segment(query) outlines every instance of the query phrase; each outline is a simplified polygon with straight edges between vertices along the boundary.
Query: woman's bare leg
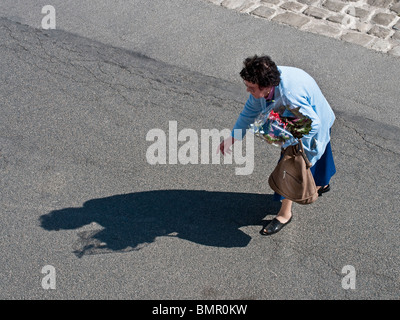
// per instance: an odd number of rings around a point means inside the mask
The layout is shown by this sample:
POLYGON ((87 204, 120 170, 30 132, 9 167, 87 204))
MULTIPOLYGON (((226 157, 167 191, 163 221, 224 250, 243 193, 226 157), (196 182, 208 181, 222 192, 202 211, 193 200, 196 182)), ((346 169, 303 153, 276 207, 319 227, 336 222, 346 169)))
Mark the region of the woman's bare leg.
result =
POLYGON ((292 201, 287 199, 284 199, 283 198, 281 207, 276 218, 282 223, 287 223, 285 222, 289 221, 292 216, 292 206, 293 202, 292 201))

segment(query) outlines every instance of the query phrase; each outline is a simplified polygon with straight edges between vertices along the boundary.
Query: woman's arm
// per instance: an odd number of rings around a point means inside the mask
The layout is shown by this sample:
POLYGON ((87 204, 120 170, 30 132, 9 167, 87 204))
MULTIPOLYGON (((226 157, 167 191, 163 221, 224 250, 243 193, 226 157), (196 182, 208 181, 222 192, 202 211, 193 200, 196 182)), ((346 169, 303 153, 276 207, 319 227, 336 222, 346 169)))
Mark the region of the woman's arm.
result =
POLYGON ((262 107, 260 99, 255 99, 250 93, 250 95, 232 130, 232 137, 239 140, 243 139, 246 133, 246 131, 260 113, 262 111, 262 107))
POLYGON ((250 95, 232 130, 231 136, 222 141, 217 150, 217 155, 221 151, 222 154, 225 155, 225 152, 230 155, 232 151, 231 146, 238 140, 242 140, 246 133, 246 131, 249 127, 251 123, 253 123, 255 118, 258 116, 262 109, 261 103, 260 103, 259 99, 255 99, 250 93, 250 95))

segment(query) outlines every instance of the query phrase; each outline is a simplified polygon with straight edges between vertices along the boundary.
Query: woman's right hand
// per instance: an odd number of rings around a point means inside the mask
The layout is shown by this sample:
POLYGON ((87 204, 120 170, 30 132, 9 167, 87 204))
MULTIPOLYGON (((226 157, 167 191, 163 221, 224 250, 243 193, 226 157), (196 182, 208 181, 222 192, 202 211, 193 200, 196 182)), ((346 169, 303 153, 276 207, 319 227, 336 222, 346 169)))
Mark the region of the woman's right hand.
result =
POLYGON ((231 146, 235 143, 236 139, 232 137, 229 137, 222 141, 217 150, 217 153, 218 155, 220 151, 224 156, 226 154, 224 153, 231 154, 232 152, 231 146))

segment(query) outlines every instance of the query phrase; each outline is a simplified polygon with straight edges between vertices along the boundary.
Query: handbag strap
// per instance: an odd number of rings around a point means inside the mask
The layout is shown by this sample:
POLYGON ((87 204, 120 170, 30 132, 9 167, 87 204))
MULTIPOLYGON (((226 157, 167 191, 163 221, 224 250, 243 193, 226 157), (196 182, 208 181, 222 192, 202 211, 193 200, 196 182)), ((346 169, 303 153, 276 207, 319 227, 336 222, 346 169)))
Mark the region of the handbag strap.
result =
MULTIPOLYGON (((303 143, 302 143, 301 139, 296 139, 298 142, 298 144, 294 146, 298 146, 297 149, 300 153, 304 159, 306 166, 307 169, 311 167, 312 165, 310 161, 308 160, 307 156, 304 151, 303 143)), ((291 109, 286 106, 285 104, 285 109, 287 110, 296 116, 300 118, 303 116, 299 111, 300 107, 291 109)))
POLYGON ((307 156, 304 151, 303 143, 302 143, 301 139, 298 139, 298 144, 295 146, 298 146, 298 151, 302 156, 306 164, 306 167, 307 169, 311 167, 312 165, 310 161, 308 160, 307 156))

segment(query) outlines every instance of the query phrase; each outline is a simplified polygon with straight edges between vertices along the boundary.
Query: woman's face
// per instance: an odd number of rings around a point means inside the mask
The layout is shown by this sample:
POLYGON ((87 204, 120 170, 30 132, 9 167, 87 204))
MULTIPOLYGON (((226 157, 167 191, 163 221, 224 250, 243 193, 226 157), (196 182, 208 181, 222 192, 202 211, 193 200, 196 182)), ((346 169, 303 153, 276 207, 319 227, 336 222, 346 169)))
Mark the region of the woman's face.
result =
POLYGON ((267 97, 272 89, 272 87, 260 88, 259 85, 248 81, 244 80, 244 84, 245 84, 247 88, 247 92, 248 92, 253 95, 254 98, 257 99, 265 97, 267 97))

